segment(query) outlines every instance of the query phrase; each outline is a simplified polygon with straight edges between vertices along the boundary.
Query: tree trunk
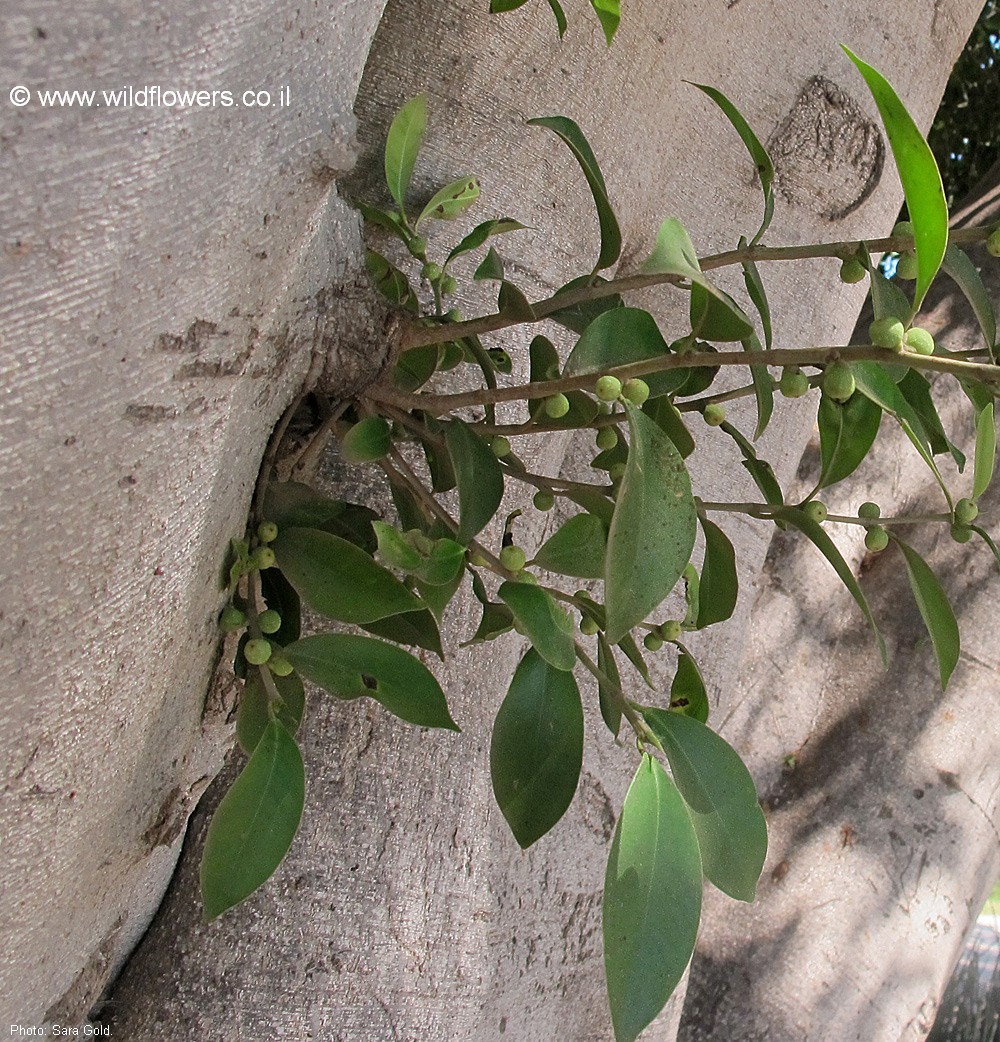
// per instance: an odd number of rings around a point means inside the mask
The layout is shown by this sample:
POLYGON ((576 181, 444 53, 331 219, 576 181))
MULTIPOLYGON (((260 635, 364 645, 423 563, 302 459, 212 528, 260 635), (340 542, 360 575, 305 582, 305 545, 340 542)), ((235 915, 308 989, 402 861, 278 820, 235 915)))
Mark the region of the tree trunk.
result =
MULTIPOLYGON (((303 107, 281 114, 130 110, 105 124, 83 109, 5 111, 20 166, 3 181, 8 213, 22 214, 23 232, 5 256, 5 341, 16 345, 11 420, 23 417, 35 436, 2 446, 5 485, 19 497, 3 580, 4 644, 17 668, 1 731, 7 782, 0 805, 5 844, 2 932, 13 959, 1 979, 7 1022, 81 1018, 156 903, 191 806, 217 764, 232 696, 220 679, 203 720, 201 698, 214 653, 218 564, 241 523, 267 431, 313 367, 330 373, 379 342, 355 277, 361 258, 357 226, 330 180, 352 165, 350 104, 378 10, 253 14, 220 2, 191 15, 101 22, 85 12, 27 29, 9 45, 10 83, 82 76, 92 53, 118 55, 101 86, 203 76, 204 53, 234 81, 289 80, 303 107), (91 175, 78 204, 67 201, 82 164, 91 175)), ((289 859, 266 888, 214 925, 202 925, 194 877, 211 797, 197 816, 167 901, 112 998, 115 1034, 134 1040, 277 1036, 340 1039, 608 1039, 599 928, 603 860, 635 755, 608 742, 593 711, 581 791, 565 821, 530 854, 520 855, 491 803, 487 758, 490 724, 521 648, 514 640, 452 655, 442 675, 462 736, 416 733, 369 707, 313 700, 304 739, 310 787, 305 821, 289 859)), ((565 42, 533 6, 498 20, 461 3, 388 6, 357 103, 365 149, 352 191, 375 185, 376 147, 394 108, 420 89, 431 92, 431 126, 417 179, 424 190, 473 169, 483 177, 481 216, 508 213, 533 229, 500 249, 528 296, 550 290, 593 263, 597 228, 579 172, 551 138, 522 120, 561 111, 581 122, 599 156, 626 235, 626 269, 647 255, 660 219, 680 216, 703 253, 728 246, 759 223, 760 194, 737 136, 687 79, 716 84, 738 103, 777 157, 782 201, 768 240, 778 243, 852 238, 889 228, 901 199, 896 179, 882 176, 883 147, 861 82, 835 45, 842 39, 885 70, 925 126, 977 11, 971 0, 952 0, 916 17, 904 3, 881 4, 858 33, 850 4, 828 4, 802 21, 775 0, 729 5, 634 3, 610 52, 595 22, 577 10, 565 42)), ((802 263, 765 273, 782 344, 847 336, 860 292, 836 283, 834 262, 802 263)), ((801 402, 787 407, 759 447, 783 480, 792 476, 811 417, 801 402)), ((745 637, 746 610, 712 642, 709 681, 725 715, 745 637)), ((695 484, 718 498, 749 496, 743 473, 707 431, 695 484)), ((767 532, 738 522, 731 527, 748 589, 766 552, 767 532)), ((550 469, 582 466, 584 447, 553 438, 536 451, 550 469)), ((680 294, 647 295, 665 331, 684 329, 680 294)), ((470 632, 472 605, 461 600, 445 638, 451 649, 470 632)), ((672 1038, 671 1013, 648 1036, 672 1038)), ((524 357, 524 340, 506 339, 512 356, 524 357)))

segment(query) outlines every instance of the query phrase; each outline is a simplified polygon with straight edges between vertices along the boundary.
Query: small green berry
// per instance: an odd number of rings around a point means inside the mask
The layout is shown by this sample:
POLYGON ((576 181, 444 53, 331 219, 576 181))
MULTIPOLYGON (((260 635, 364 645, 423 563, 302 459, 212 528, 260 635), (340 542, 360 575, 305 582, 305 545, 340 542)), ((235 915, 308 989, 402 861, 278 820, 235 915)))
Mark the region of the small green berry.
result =
POLYGON ((524 584, 534 585, 538 585, 538 579, 536 575, 526 570, 522 570, 518 575, 518 581, 524 584))
POLYGON ((510 572, 519 572, 524 568, 526 561, 526 555, 523 549, 515 545, 510 545, 502 548, 499 558, 501 565, 510 572))
POLYGON ((447 312, 445 317, 448 321, 457 323, 464 321, 464 313, 458 307, 452 308, 447 312))
POLYGON ((622 392, 622 384, 619 379, 611 375, 601 376, 596 382, 595 387, 595 392, 598 398, 606 402, 610 402, 618 399, 622 392))
POLYGON ((906 332, 904 340, 905 345, 916 353, 922 355, 931 355, 934 353, 935 343, 931 334, 926 330, 920 327, 912 327, 906 332))
POLYGON ((442 295, 447 296, 453 295, 458 290, 458 282, 453 276, 447 275, 441 280, 440 287, 442 295))
POLYGON ((896 268, 896 276, 901 279, 908 281, 916 279, 918 272, 918 266, 916 254, 912 251, 908 251, 899 255, 896 268))
POLYGON ((782 368, 779 384, 779 391, 786 398, 793 399, 801 397, 808 393, 810 389, 809 378, 796 366, 782 368))
POLYGON ((570 411, 570 404, 569 400, 565 394, 559 393, 545 398, 544 403, 544 410, 547 416, 553 419, 558 419, 564 417, 570 411))
POLYGON ((270 642, 264 639, 253 639, 248 641, 244 648, 244 655, 248 663, 255 665, 262 665, 270 659, 272 652, 272 646, 270 642))
POLYGON ((952 524, 950 530, 951 537, 957 543, 964 544, 970 541, 973 535, 972 530, 966 525, 956 524, 952 524))
POLYGON ((913 224, 909 221, 899 221, 894 226, 891 233, 891 237, 904 236, 913 237, 913 224))
POLYGON ((277 538, 278 532, 278 526, 273 522, 268 521, 260 524, 257 529, 257 536, 259 541, 264 544, 272 542, 277 538))
POLYGON ((828 508, 822 501, 816 500, 811 500, 802 507, 802 510, 809 519, 817 523, 821 523, 825 521, 828 515, 828 508))
POLYGON ((656 633, 652 632, 646 634, 643 640, 644 647, 651 652, 659 651, 663 645, 663 641, 656 633))
POLYGON ((866 276, 867 272, 864 266, 858 258, 851 257, 844 260, 841 265, 839 274, 840 280, 846 284, 855 284, 863 280, 866 276))
POLYGON ((726 419, 726 411, 723 405, 716 403, 711 403, 705 406, 703 413, 704 422, 708 425, 714 427, 720 426, 726 419))
POLYGON ((426 253, 427 243, 423 237, 419 236, 414 236, 408 241, 407 245, 408 249, 412 256, 418 258, 426 253))
POLYGON ((884 550, 888 546, 889 538, 887 531, 882 526, 875 526, 868 529, 865 538, 865 545, 868 551, 874 553, 878 553, 884 550))
POLYGON ((421 270, 421 276, 429 282, 435 282, 442 278, 443 270, 439 264, 433 262, 429 262, 424 264, 421 270))
POLYGON ((546 512, 552 509, 555 502, 555 498, 553 494, 546 490, 539 490, 533 497, 533 506, 540 511, 546 512))
POLYGON ((220 628, 225 632, 233 632, 242 628, 247 623, 246 614, 231 604, 224 609, 220 618, 220 628))
POLYGON ((659 626, 657 631, 660 637, 665 641, 675 641, 680 638, 682 631, 681 623, 677 620, 668 620, 659 626))
POLYGON ((290 675, 294 670, 292 663, 286 659, 277 655, 273 655, 268 661, 267 666, 273 674, 280 677, 284 677, 290 675))
POLYGON ((845 402, 854 394, 856 387, 855 377, 849 365, 841 360, 827 366, 823 373, 822 391, 830 398, 838 402, 845 402))
POLYGON ((609 469, 609 477, 612 482, 618 482, 624 477, 627 467, 625 462, 619 462, 612 465, 609 469))
POLYGON ((596 444, 599 449, 606 451, 614 448, 618 443, 618 434, 613 426, 602 427, 597 433, 596 438, 596 444))
POLYGON ((857 513, 859 518, 866 519, 878 519, 881 515, 879 504, 869 501, 865 501, 858 509, 857 513))
POLYGON ((905 335, 905 328, 900 320, 891 316, 886 316, 872 322, 869 327, 869 338, 874 345, 884 349, 899 352, 902 348, 905 335))
POLYGON ((967 525, 976 519, 979 513, 979 509, 976 503, 972 500, 968 498, 962 498, 955 504, 954 517, 957 523, 963 525, 967 525))
POLYGON ((986 241, 986 250, 991 256, 1000 257, 1000 225, 990 233, 986 241))
POLYGON ((258 625, 262 632, 266 634, 272 634, 277 632, 281 628, 282 622, 280 614, 276 611, 272 609, 267 609, 258 616, 258 625))
POLYGON ((269 546, 263 546, 257 548, 253 555, 252 561, 255 567, 261 570, 265 570, 274 566, 276 560, 274 552, 269 546))
POLYGON ((511 444, 508 438, 499 435, 492 438, 490 446, 493 453, 497 458, 503 458, 509 455, 511 451, 511 444))
POLYGON ((580 621, 579 628, 584 635, 591 636, 596 634, 599 630, 598 624, 594 619, 589 616, 583 616, 580 621))
POLYGON ((650 390, 648 385, 644 380, 637 378, 632 378, 625 382, 622 388, 621 392, 623 396, 637 406, 641 406, 649 398, 650 390))

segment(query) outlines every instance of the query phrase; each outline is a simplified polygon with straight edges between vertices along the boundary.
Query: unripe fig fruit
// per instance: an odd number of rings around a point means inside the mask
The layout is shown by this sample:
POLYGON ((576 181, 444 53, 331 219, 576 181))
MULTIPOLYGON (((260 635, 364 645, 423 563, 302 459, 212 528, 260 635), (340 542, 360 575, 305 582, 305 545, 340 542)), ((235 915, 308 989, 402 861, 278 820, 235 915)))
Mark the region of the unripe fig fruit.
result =
POLYGON ((828 508, 822 501, 816 500, 811 500, 802 507, 803 511, 808 518, 815 522, 820 523, 824 522, 828 516, 828 508))
POLYGON ((553 494, 546 490, 540 490, 533 496, 533 505, 540 511, 546 512, 552 509, 555 502, 555 498, 553 494))
POLYGON ((442 278, 443 271, 439 264, 433 262, 429 262, 424 264, 421 270, 421 276, 429 282, 434 282, 442 278))
POLYGON ((589 616, 583 616, 580 621, 579 628, 582 634, 590 636, 594 635, 600 630, 597 622, 589 616))
POLYGON ((622 383, 617 377, 610 375, 601 376, 596 382, 595 387, 595 392, 598 398, 606 402, 610 402, 615 400, 622 394, 622 383))
POLYGON ((909 221, 899 221, 894 226, 891 233, 891 237, 902 236, 908 236, 912 238, 913 234, 913 224, 909 221))
POLYGON ((277 632, 281 628, 282 622, 281 616, 276 610, 268 609, 261 613, 258 617, 258 625, 262 632, 266 634, 272 634, 277 632))
POLYGON ((511 450, 511 442, 504 436, 499 435, 492 438, 490 445, 492 451, 496 457, 503 458, 510 454, 511 450))
POLYGON ((783 368, 779 383, 779 391, 784 397, 792 399, 804 396, 810 389, 809 378, 796 366, 783 368))
POLYGON ((704 422, 710 426, 716 427, 721 425, 726 419, 726 411, 723 405, 716 403, 711 403, 704 407, 703 416, 704 422))
POLYGON ((651 652, 655 652, 661 649, 663 645, 663 640, 655 633, 651 632, 646 634, 643 640, 644 647, 651 652))
POLYGON ((458 283, 456 279, 453 276, 447 275, 441 280, 440 287, 442 295, 447 296, 453 295, 457 291, 458 283))
POLYGON ((272 542, 277 538, 278 532, 278 526, 273 522, 267 521, 260 524, 257 529, 257 536, 260 542, 265 544, 272 542))
POLYGON ((917 278, 918 268, 916 254, 912 251, 908 251, 899 255, 896 268, 896 274, 900 279, 911 281, 917 278))
POLYGON ((840 402, 845 402, 854 394, 856 387, 855 378, 849 365, 841 360, 827 366, 824 372, 822 386, 823 393, 835 401, 840 402))
POLYGON ((232 632, 242 628, 246 623, 247 619, 245 613, 230 603, 223 611, 220 618, 220 628, 225 632, 232 632))
POLYGON ((955 505, 954 516, 957 523, 963 525, 967 525, 976 519, 979 513, 979 509, 976 503, 972 500, 968 498, 961 498, 955 505))
POLYGON ((454 323, 464 321, 464 313, 458 307, 452 308, 447 312, 445 318, 454 323))
POLYGON ((841 265, 839 275, 841 281, 847 284, 855 284, 863 280, 866 276, 867 272, 864 266, 859 259, 855 257, 851 257, 844 260, 841 265))
POLYGON ((868 529, 865 538, 865 545, 868 551, 875 553, 879 553, 887 547, 889 540, 888 534, 884 528, 880 526, 875 526, 868 529))
POLYGON ((515 545, 511 545, 503 548, 500 553, 499 558, 501 565, 506 569, 513 572, 519 572, 524 568, 526 561, 526 555, 523 549, 515 545))
POLYGON ((254 553, 251 561, 255 567, 261 570, 265 570, 274 566, 276 560, 274 552, 269 546, 259 547, 254 553))
POLYGON ((989 254, 995 257, 1000 257, 1000 225, 991 232, 986 241, 986 248, 989 254))
POLYGON ((348 430, 341 442, 341 454, 348 463, 357 464, 371 462, 384 458, 388 453, 391 446, 391 428, 386 420, 379 416, 370 416, 364 418, 348 430))
POLYGON ((264 639, 253 639, 248 641, 244 648, 244 655, 248 663, 255 665, 262 665, 268 661, 272 654, 272 646, 270 642, 264 639))
POLYGON ((622 388, 622 395, 634 404, 640 406, 649 398, 650 390, 648 384, 643 380, 636 377, 625 382, 622 388))
POLYGON ((618 443, 618 434, 614 427, 603 427, 597 432, 596 439, 596 444, 599 449, 604 450, 608 450, 614 448, 618 443))
POLYGON ((902 322, 897 318, 886 316, 871 323, 869 327, 869 336, 873 345, 895 352, 901 350, 905 335, 905 329, 902 322))
POLYGON ((866 501, 857 509, 858 517, 864 519, 878 519, 881 513, 879 505, 870 501, 866 501))
POLYGON ((427 243, 423 237, 419 236, 414 236, 408 241, 407 245, 408 249, 412 256, 418 258, 426 253, 427 243))
POLYGON ((284 677, 289 675, 293 672, 294 668, 291 662, 280 656, 274 655, 268 661, 267 666, 273 674, 280 677, 284 677))
POLYGON ((659 626, 657 631, 660 637, 665 641, 674 641, 680 638, 682 631, 681 623, 677 620, 668 620, 659 626))
POLYGON ((935 344, 932 335, 926 330, 920 327, 911 327, 905 334, 904 342, 906 346, 918 354, 925 355, 932 355, 934 352, 935 344))
POLYGON ((565 394, 559 393, 547 397, 544 401, 544 410, 547 416, 554 419, 558 419, 563 417, 570 411, 570 404, 569 400, 565 394))
POLYGON ((609 470, 609 478, 614 482, 620 481, 624 476, 627 468, 625 462, 619 462, 612 465, 609 470))
POLYGON ((953 524, 950 529, 950 533, 953 541, 960 544, 964 544, 970 541, 973 535, 972 529, 965 525, 953 524))

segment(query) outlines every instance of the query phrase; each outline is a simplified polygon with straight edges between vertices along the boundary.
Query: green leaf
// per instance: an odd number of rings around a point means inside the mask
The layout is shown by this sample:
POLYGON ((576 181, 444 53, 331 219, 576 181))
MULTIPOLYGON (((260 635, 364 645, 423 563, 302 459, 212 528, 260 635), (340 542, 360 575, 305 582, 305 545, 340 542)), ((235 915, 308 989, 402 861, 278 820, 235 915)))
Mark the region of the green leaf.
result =
POLYGON ((568 25, 565 13, 557 0, 548 0, 548 3, 556 19, 558 31, 561 40, 564 35, 568 25))
POLYGON ((964 470, 967 458, 948 438, 932 398, 930 385, 926 377, 914 369, 909 369, 897 384, 898 389, 917 414, 928 441, 932 454, 937 455, 950 453, 960 471, 964 470))
POLYGON ((705 556, 699 584, 699 607, 697 619, 697 629, 728 620, 734 612, 738 596, 738 579, 734 548, 723 530, 706 518, 699 517, 705 540, 705 556))
POLYGON ((991 357, 996 360, 997 321, 991 298, 977 269, 967 255, 957 247, 949 244, 945 252, 942 264, 942 268, 958 286, 970 304, 975 314, 991 357))
POLYGON ((725 95, 713 87, 694 83, 692 84, 713 100, 727 117, 746 147, 755 165, 764 196, 764 213, 762 223, 749 245, 756 245, 769 226, 773 215, 774 203, 773 181, 775 173, 772 161, 764 147, 747 121, 725 95))
POLYGON ((459 497, 459 530, 456 537, 459 542, 467 545, 495 515, 503 496, 504 486, 503 471, 494 453, 472 428, 459 419, 454 419, 448 426, 445 436, 447 448, 454 465, 459 497))
POLYGON ((366 221, 388 231, 405 243, 409 243, 411 236, 405 225, 401 216, 394 212, 388 212, 362 202, 356 202, 355 205, 366 221))
POLYGON ((436 618, 428 608, 390 616, 372 623, 364 624, 362 628, 376 636, 401 644, 426 649, 444 660, 444 654, 436 618))
POLYGON ((760 490, 767 503, 779 506, 783 504, 783 495, 772 468, 768 462, 758 458, 752 445, 740 431, 727 421, 718 428, 731 437, 736 443, 744 457, 743 464, 760 490))
POLYGON ((504 280, 504 266, 501 258, 491 246, 486 255, 475 271, 473 277, 476 281, 491 280, 504 280))
MULTIPOLYGON (((581 301, 577 303, 551 312, 548 318, 581 335, 595 318, 607 311, 624 306, 623 298, 618 294, 610 294, 606 296, 581 301)), ((581 288, 608 284, 607 280, 595 275, 584 275, 572 280, 558 290, 556 296, 581 288)))
POLYGON ((494 724, 490 752, 491 774, 495 798, 519 845, 526 849, 548 832, 562 817, 575 795, 582 763, 584 730, 583 710, 577 685, 571 673, 552 667, 535 650, 529 649, 517 667, 494 724))
MULTIPOLYGON (((601 375, 616 367, 642 361, 660 359, 670 355, 670 350, 653 317, 644 310, 628 307, 621 307, 603 313, 593 320, 583 333, 570 353, 564 366, 563 375, 572 376, 588 374, 601 375)), ((653 397, 675 392, 686 381, 688 373, 682 370, 651 373, 644 377, 653 397)))
POLYGON ((869 272, 870 276, 874 319, 891 318, 899 319, 905 326, 909 325, 914 312, 909 300, 900 288, 897 280, 887 280, 878 267, 871 267, 869 272))
POLYGON ((424 563, 417 569, 416 574, 420 581, 430 586, 449 586, 461 573, 465 558, 465 550, 463 546, 450 538, 445 537, 435 541, 424 563))
POLYGON ((455 259, 482 246, 490 237, 511 232, 517 230, 523 230, 527 227, 511 218, 499 218, 485 221, 479 224, 456 245, 448 254, 443 267, 447 267, 455 259))
POLYGON ((467 176, 455 181, 439 190, 426 205, 416 220, 414 227, 418 229, 422 222, 430 218, 445 220, 453 220, 475 203, 481 193, 478 178, 467 176))
POLYGON ((602 578, 604 574, 604 563, 607 541, 606 527, 598 517, 590 513, 581 513, 570 518, 540 547, 532 563, 549 571, 580 578, 602 578))
MULTIPOLYGON (((269 699, 258 668, 252 668, 240 693, 236 727, 236 737, 243 751, 249 756, 253 751, 266 731, 271 718, 268 709, 269 699)), ((275 717, 291 736, 295 736, 301 721, 305 704, 305 690, 301 679, 296 673, 281 677, 271 674, 282 701, 275 707, 275 717)))
POLYGON ((685 568, 682 576, 685 584, 685 600, 687 608, 686 615, 681 625, 685 630, 696 629, 699 610, 700 592, 700 578, 693 564, 689 563, 685 568))
POLYGON ((727 294, 706 282, 693 282, 691 287, 690 318, 693 334, 707 340, 719 342, 733 342, 748 339, 753 333, 752 325, 740 306, 727 294))
POLYGON ((345 634, 321 634, 301 639, 285 649, 285 655, 301 675, 337 697, 346 700, 369 696, 400 719, 419 726, 460 730, 451 718, 442 689, 430 671, 415 657, 402 649, 372 638, 345 634))
POLYGON ((208 828, 200 870, 201 892, 205 917, 210 921, 245 899, 270 877, 286 854, 297 830, 304 804, 305 780, 303 761, 295 741, 282 724, 272 720, 265 729, 248 762, 220 803, 208 828))
MULTIPOLYGON (((752 384, 754 388, 755 400, 757 408, 757 422, 753 437, 755 441, 760 438, 766 429, 772 415, 774 404, 773 381, 766 364, 749 365, 752 384)), ((742 341, 743 351, 754 352, 761 352, 761 345, 755 334, 742 341)))
POLYGON ((606 528, 610 527, 614 509, 614 502, 603 493, 592 489, 575 489, 569 488, 563 494, 566 498, 580 506, 600 519, 604 524, 606 528))
POLYGON ((648 274, 674 274, 695 281, 703 278, 697 253, 686 229, 678 218, 667 218, 661 224, 658 230, 654 250, 643 264, 640 270, 648 274))
POLYGON ((613 649, 603 632, 598 632, 598 646, 597 663, 598 667, 618 690, 611 690, 602 681, 598 683, 599 705, 602 719, 614 737, 618 738, 622 719, 622 712, 620 700, 621 679, 613 649))
POLYGON ((674 445, 654 422, 631 403, 626 403, 631 446, 609 533, 605 575, 608 640, 616 644, 670 594, 690 557, 696 534, 696 512, 688 474, 674 445))
POLYGON ((463 647, 492 640, 513 629, 513 614, 505 604, 488 602, 483 604, 483 614, 479 625, 473 637, 459 646, 463 647))
POLYGON ((620 5, 619 0, 589 0, 600 21, 606 37, 607 45, 610 47, 620 22, 620 5))
POLYGON ((427 122, 427 99, 425 94, 419 94, 403 105, 394 118, 388 133, 385 149, 385 172, 387 185, 394 200, 403 209, 405 196, 411 180, 413 170, 421 145, 427 122))
POLYGON ((821 450, 821 473, 817 488, 824 488, 841 480, 853 473, 867 455, 879 430, 883 410, 863 394, 855 394, 845 403, 836 402, 825 395, 821 395, 818 410, 818 422, 821 450))
POLYGON ((903 187, 909 218, 913 226, 918 272, 913 310, 917 311, 940 267, 946 251, 948 234, 948 208, 938 167, 928 144, 891 86, 879 72, 859 58, 844 46, 844 51, 856 66, 869 87, 884 124, 903 187))
POLYGON ((654 421, 674 444, 682 458, 686 459, 695 450, 695 442, 684 422, 680 413, 672 403, 663 397, 651 399, 643 406, 643 412, 654 421))
POLYGON ((978 534, 987 545, 995 559, 999 570, 1000 568, 1000 550, 994 541, 986 530, 976 525, 969 525, 970 529, 978 534))
POLYGON ((462 568, 450 582, 445 584, 428 584, 419 579, 415 580, 415 588, 440 624, 444 612, 463 580, 465 572, 462 568))
POLYGON ((515 10, 527 3, 527 0, 490 0, 490 13, 500 13, 515 10))
POLYGON ((976 426, 976 442, 972 498, 977 499, 985 493, 993 478, 997 444, 994 411, 994 404, 990 403, 978 414, 976 426))
POLYGON ((406 539, 404 535, 392 526, 382 521, 373 521, 372 525, 378 542, 378 553, 387 566, 405 571, 415 571, 420 565, 422 561, 421 555, 410 541, 406 539))
POLYGON ((301 626, 301 611, 300 598, 279 568, 270 568, 260 572, 262 594, 267 608, 277 611, 281 617, 282 623, 278 631, 270 635, 269 640, 282 646, 299 638, 301 626))
POLYGON ((857 603, 869 624, 876 638, 883 664, 887 667, 888 662, 885 644, 869 605, 851 569, 832 540, 820 524, 814 521, 798 508, 785 507, 775 511, 775 518, 791 524, 809 538, 831 564, 857 603))
POLYGON ((393 305, 415 313, 418 309, 418 302, 405 275, 384 257, 372 249, 365 249, 366 267, 372 277, 379 292, 393 305))
POLYGON ((387 421, 382 416, 366 416, 349 428, 341 439, 340 448, 341 455, 347 463, 356 464, 371 462, 382 458, 388 453, 391 446, 391 430, 387 421))
POLYGON ((767 853, 767 829, 752 777, 736 751, 718 735, 702 723, 688 716, 655 709, 643 710, 646 721, 662 745, 669 761, 675 783, 688 806, 697 836, 705 877, 730 896, 748 903, 754 900, 756 887, 767 853))
POLYGON ((919 554, 911 547, 893 534, 894 540, 904 555, 909 581, 922 618, 930 636, 938 664, 942 690, 946 689, 950 678, 959 659, 960 639, 956 618, 945 593, 933 572, 919 554))
MULTIPOLYGON (((745 284, 749 295, 761 319, 761 323, 766 349, 770 350, 772 346, 773 331, 769 306, 764 285, 755 262, 751 260, 742 262, 745 284)), ((747 245, 745 238, 741 237, 739 245, 741 249, 747 245)))
POLYGON ((613 840, 606 871, 603 910, 604 953, 609 999, 616 1042, 633 1042, 643 1029, 659 1014, 682 977, 693 952, 700 918, 702 894, 702 871, 697 836, 684 800, 658 763, 649 756, 644 756, 629 788, 613 840))
POLYGON ((602 247, 593 270, 598 271, 612 266, 620 257, 622 240, 619 225, 611 206, 603 176, 592 150, 578 124, 568 117, 554 116, 527 120, 529 126, 541 126, 554 132, 567 144, 580 166, 591 190, 598 214, 602 247))
POLYGON ((499 586, 498 595, 509 608, 524 630, 526 635, 541 656, 556 669, 571 671, 576 663, 573 620, 544 589, 536 585, 514 581, 506 581, 499 586))
POLYGON ((682 649, 678 662, 670 693, 670 707, 673 712, 689 716, 703 723, 708 719, 709 707, 707 692, 704 680, 695 660, 686 649, 682 649))
POLYGON ((650 688, 654 687, 647 665, 640 649, 631 633, 629 633, 616 644, 622 650, 626 657, 650 688))
POLYGON ((424 385, 438 369, 442 359, 442 344, 432 344, 405 350, 399 356, 393 369, 392 378, 393 384, 397 389, 406 393, 412 393, 424 385))
POLYGON ((505 280, 500 285, 498 296, 498 312, 506 318, 520 322, 535 322, 535 313, 529 301, 522 291, 514 284, 505 280))

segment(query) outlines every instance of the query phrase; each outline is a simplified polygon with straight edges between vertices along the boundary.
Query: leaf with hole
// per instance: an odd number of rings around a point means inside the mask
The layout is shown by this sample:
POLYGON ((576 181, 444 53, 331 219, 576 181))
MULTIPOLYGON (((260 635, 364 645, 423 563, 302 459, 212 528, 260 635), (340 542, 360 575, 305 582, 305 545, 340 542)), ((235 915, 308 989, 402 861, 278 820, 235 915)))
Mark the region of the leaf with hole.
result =
POLYGON ((673 712, 689 716, 703 723, 707 721, 710 709, 704 680, 696 661, 688 651, 682 648, 670 692, 670 707, 673 712))
POLYGON ((416 220, 414 227, 418 229, 422 222, 431 218, 442 220, 454 220, 478 200, 480 193, 480 187, 478 178, 467 176, 455 181, 439 190, 426 205, 416 220))

